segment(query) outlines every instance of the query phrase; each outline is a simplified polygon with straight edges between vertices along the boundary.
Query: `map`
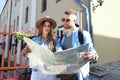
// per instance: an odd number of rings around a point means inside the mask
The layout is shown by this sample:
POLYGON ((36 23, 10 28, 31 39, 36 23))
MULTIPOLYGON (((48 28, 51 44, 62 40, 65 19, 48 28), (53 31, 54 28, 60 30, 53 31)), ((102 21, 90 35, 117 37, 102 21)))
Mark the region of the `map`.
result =
POLYGON ((29 64, 30 68, 34 68, 39 69, 37 70, 46 74, 68 74, 75 73, 79 72, 80 68, 84 66, 88 61, 85 61, 83 58, 84 54, 85 56, 86 51, 88 51, 88 44, 79 46, 74 48, 70 48, 62 51, 56 52, 51 52, 50 50, 46 49, 33 41, 30 39, 25 37, 23 38, 24 40, 27 44, 31 50, 31 54, 30 52, 27 56, 29 59, 29 64))

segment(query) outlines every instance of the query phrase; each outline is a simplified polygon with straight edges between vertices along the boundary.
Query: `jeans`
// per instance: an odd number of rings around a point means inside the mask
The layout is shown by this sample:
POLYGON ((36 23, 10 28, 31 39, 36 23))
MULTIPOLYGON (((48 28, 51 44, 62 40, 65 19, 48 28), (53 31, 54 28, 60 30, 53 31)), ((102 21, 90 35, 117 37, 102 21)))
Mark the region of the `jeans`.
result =
MULTIPOLYGON (((33 71, 32 70, 31 79, 32 80, 57 80, 56 75, 48 75, 41 72, 33 71)), ((58 78, 58 80, 59 80, 59 79, 58 78)))

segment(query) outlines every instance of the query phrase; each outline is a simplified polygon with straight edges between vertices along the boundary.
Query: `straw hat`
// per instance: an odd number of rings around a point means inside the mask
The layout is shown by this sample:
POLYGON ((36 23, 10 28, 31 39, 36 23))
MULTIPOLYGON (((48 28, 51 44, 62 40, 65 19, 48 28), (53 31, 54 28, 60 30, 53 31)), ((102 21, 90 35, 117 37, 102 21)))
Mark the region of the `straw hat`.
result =
POLYGON ((47 21, 46 20, 51 22, 53 26, 54 29, 57 25, 54 19, 53 19, 48 16, 47 16, 43 18, 38 20, 36 23, 36 27, 39 28, 39 26, 43 21, 47 21))

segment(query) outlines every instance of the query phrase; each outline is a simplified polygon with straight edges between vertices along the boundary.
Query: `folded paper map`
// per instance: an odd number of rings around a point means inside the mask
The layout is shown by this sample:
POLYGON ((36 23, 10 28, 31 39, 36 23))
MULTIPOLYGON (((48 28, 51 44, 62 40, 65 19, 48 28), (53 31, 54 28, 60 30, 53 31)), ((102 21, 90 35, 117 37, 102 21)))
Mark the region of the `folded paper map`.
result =
POLYGON ((33 41, 30 39, 25 37, 23 38, 24 40, 27 44, 31 50, 31 54, 30 52, 28 56, 29 58, 29 64, 30 68, 34 68, 39 69, 37 70, 46 74, 68 74, 75 73, 79 72, 80 68, 84 66, 88 61, 86 61, 83 59, 83 55, 84 56, 86 51, 88 51, 88 44, 84 45, 74 48, 72 48, 65 50, 57 52, 51 52, 50 50, 46 49, 33 41))

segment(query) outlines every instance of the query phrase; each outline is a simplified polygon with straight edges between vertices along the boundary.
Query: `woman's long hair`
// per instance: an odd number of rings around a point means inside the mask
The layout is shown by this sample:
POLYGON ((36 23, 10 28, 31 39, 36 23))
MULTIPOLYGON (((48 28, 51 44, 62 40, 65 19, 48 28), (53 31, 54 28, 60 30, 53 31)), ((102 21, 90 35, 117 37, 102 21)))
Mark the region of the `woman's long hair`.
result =
MULTIPOLYGON (((49 21, 47 22, 50 22, 50 31, 48 35, 48 38, 47 38, 50 42, 50 49, 53 53, 55 50, 56 44, 53 38, 53 26, 51 22, 49 21)), ((42 35, 40 36, 42 36, 43 28, 43 26, 46 21, 44 21, 39 25, 39 29, 38 36, 42 35)))

